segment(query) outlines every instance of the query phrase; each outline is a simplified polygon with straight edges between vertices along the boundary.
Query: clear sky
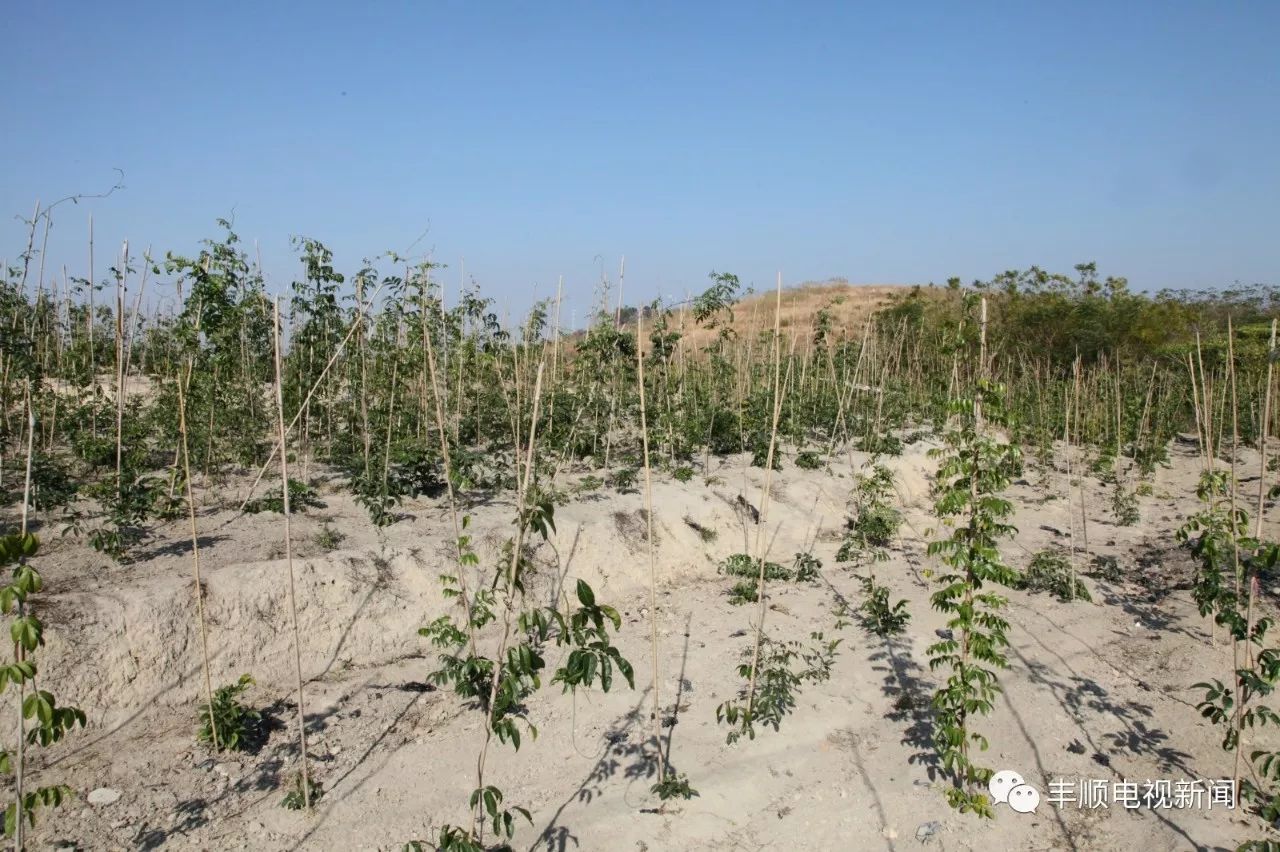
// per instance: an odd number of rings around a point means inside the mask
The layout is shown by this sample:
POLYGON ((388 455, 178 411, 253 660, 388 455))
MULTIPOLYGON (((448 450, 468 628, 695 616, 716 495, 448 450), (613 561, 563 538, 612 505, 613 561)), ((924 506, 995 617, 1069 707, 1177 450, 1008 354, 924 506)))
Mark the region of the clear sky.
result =
POLYGON ((628 294, 647 297, 701 289, 713 267, 765 288, 779 269, 787 282, 842 276, 861 283, 966 280, 1036 263, 1062 272, 1087 259, 1145 289, 1280 281, 1280 2, 683 3, 51 2, 10 4, 0 65, 5 121, 0 137, 0 254, 12 259, 26 244, 22 223, 37 202, 108 188, 122 168, 126 187, 108 199, 58 207, 48 253, 49 266, 83 276, 87 215, 95 215, 101 275, 119 241, 188 253, 227 216, 251 249, 256 239, 274 287, 295 275, 288 237, 298 233, 328 242, 346 272, 367 256, 417 243, 458 275, 460 259, 486 292, 523 308, 530 292, 552 294, 559 274, 584 306, 603 262, 612 278, 625 254, 628 294))

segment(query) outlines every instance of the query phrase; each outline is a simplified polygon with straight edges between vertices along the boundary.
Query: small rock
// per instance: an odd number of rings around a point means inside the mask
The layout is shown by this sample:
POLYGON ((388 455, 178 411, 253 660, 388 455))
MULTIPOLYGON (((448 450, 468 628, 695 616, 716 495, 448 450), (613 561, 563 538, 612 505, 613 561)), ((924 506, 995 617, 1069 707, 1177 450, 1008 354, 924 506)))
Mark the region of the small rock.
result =
POLYGON ((926 843, 935 835, 941 831, 943 825, 937 820, 924 823, 919 826, 915 835, 917 840, 922 843, 926 843))
POLYGON ((90 792, 87 797, 88 804, 99 806, 105 806, 113 804, 121 798, 121 792, 116 789, 102 787, 104 788, 98 788, 90 792))
POLYGON ((241 767, 239 763, 233 762, 225 762, 223 763, 218 763, 213 767, 213 771, 220 775, 227 777, 231 777, 239 774, 241 767))
POLYGON ((949 629, 936 629, 935 634, 940 638, 944 640, 952 640, 954 637, 953 631, 949 629))
POLYGON ((884 838, 888 840, 893 840, 897 838, 898 834, 897 830, 891 826, 887 826, 883 828, 881 833, 884 838))

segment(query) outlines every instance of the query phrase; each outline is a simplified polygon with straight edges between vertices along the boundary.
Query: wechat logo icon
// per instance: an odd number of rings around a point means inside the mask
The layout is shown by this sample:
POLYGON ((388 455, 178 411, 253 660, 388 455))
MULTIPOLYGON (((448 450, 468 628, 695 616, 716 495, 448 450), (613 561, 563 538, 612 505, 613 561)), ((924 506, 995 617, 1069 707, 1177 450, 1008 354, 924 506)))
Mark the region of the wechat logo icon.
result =
POLYGON ((1027 783, 1019 773, 1011 770, 1001 770, 991 777, 988 786, 994 803, 1004 803, 1017 813, 1034 813, 1041 801, 1040 792, 1033 786, 1027 783))

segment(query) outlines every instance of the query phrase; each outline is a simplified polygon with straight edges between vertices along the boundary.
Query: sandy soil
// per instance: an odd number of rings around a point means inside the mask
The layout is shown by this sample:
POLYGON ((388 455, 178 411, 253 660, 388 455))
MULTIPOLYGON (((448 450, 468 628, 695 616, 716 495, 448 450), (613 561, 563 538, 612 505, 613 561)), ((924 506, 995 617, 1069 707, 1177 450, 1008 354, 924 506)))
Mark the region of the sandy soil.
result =
MULTIPOLYGON (((216 755, 194 741, 195 707, 202 691, 188 532, 183 521, 161 528, 130 565, 118 566, 49 528, 41 556, 48 646, 40 652, 41 685, 90 714, 91 727, 37 757, 36 782, 71 784, 79 797, 40 823, 33 848, 134 849, 399 849, 407 839, 429 840, 440 822, 463 822, 484 720, 476 710, 426 684, 435 656, 415 630, 447 609, 435 577, 450 568, 451 527, 444 503, 427 499, 407 503, 402 521, 380 531, 335 483, 320 488, 326 505, 294 519, 312 771, 325 791, 312 815, 280 808, 281 787, 298 767, 280 515, 234 516, 241 483, 207 495, 199 526, 215 686, 250 671, 259 682, 247 696, 276 726, 257 754, 216 755), (347 535, 338 549, 326 553, 313 539, 325 523, 347 535), (122 794, 111 804, 90 805, 86 795, 102 787, 122 794)), ((907 525, 878 575, 911 604, 912 621, 905 636, 886 641, 848 625, 830 681, 807 687, 781 729, 728 747, 714 710, 740 687, 735 668, 755 609, 730 605, 718 560, 748 548, 756 529, 734 506, 738 493, 757 505, 762 474, 737 457, 684 484, 659 476, 654 495, 659 562, 660 693, 670 760, 701 793, 697 799, 654 813, 647 573, 641 494, 587 493, 557 510, 557 536, 539 549, 533 597, 552 603, 579 577, 625 614, 619 645, 636 666, 637 688, 568 695, 548 686, 529 704, 538 739, 494 752, 489 776, 534 816, 515 836, 515 849, 591 850, 938 849, 1177 849, 1233 847, 1262 829, 1238 810, 1041 807, 1024 816, 1001 804, 993 821, 950 811, 933 763, 928 697, 935 685, 924 654, 944 620, 928 607, 926 540, 934 535, 928 492, 932 464, 917 443, 893 460, 907 525), (719 532, 706 542, 685 519, 719 532)), ((1213 639, 1188 598, 1191 565, 1172 535, 1194 506, 1195 456, 1178 444, 1171 468, 1159 470, 1137 526, 1115 527, 1098 482, 1086 479, 1089 551, 1118 558, 1124 581, 1086 580, 1095 602, 1066 604, 1045 595, 1010 592, 1011 662, 994 715, 978 726, 993 743, 985 764, 1018 771, 1045 795, 1053 780, 1217 779, 1232 772, 1216 731, 1198 716, 1189 684, 1230 671, 1230 647, 1213 639)), ((860 602, 858 579, 834 560, 859 453, 823 472, 787 467, 777 478, 765 530, 771 558, 784 563, 809 545, 825 565, 821 583, 775 586, 766 628, 780 638, 806 639, 811 629, 832 632, 838 601, 860 602)), ((1004 553, 1019 568, 1040 548, 1067 542, 1070 507, 1039 485, 1022 482, 1011 489, 1019 532, 1004 553)), ((514 510, 504 497, 470 507, 483 564, 490 567, 514 510)))

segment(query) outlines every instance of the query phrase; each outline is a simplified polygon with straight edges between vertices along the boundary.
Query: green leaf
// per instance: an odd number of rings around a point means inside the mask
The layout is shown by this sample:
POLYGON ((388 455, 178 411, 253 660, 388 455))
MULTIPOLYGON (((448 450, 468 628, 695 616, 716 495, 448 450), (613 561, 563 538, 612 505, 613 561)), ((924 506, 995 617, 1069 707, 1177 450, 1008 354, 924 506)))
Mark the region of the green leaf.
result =
POLYGON ((595 606, 595 600, 594 593, 590 586, 583 580, 579 579, 576 584, 576 590, 578 599, 584 607, 591 608, 595 606))

